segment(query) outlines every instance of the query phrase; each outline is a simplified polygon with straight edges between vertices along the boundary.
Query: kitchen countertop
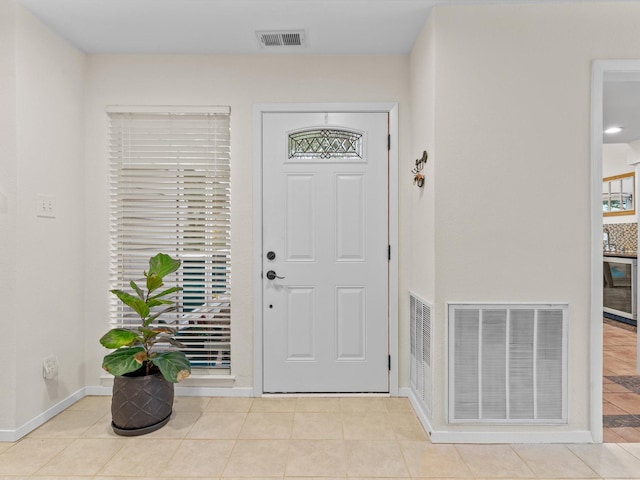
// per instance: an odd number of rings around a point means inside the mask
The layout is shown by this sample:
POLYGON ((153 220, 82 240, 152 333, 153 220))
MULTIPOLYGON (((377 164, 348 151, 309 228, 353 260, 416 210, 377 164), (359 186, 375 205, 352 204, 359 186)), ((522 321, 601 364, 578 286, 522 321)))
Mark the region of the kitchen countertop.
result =
POLYGON ((628 258, 637 259, 637 252, 633 251, 626 251, 624 252, 603 252, 603 256, 605 257, 609 257, 628 258))

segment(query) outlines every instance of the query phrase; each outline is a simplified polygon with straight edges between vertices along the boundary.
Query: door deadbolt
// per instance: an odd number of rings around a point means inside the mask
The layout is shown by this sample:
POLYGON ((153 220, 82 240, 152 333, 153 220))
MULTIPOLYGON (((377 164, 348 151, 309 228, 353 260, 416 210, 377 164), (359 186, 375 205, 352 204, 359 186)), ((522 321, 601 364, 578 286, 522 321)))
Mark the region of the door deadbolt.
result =
POLYGON ((277 257, 276 256, 275 252, 271 251, 269 251, 266 255, 267 259, 269 260, 273 260, 277 257))
POLYGON ((271 270, 269 270, 266 274, 266 275, 269 280, 273 280, 277 278, 279 279, 283 279, 286 277, 278 276, 275 271, 271 270))

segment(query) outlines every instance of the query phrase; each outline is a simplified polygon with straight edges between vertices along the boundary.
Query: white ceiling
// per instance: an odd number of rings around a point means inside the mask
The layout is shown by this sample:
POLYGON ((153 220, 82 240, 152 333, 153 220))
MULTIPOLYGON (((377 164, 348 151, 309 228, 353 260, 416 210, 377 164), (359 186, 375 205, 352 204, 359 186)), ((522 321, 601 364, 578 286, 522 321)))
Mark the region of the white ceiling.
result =
POLYGON ((298 52, 302 54, 405 54, 409 52, 428 15, 436 0, 17 0, 52 29, 87 53, 126 53, 231 54, 292 53, 291 51, 259 48, 255 32, 259 30, 305 30, 308 46, 298 52))
MULTIPOLYGON (((441 4, 538 3, 559 3, 566 0, 16 0, 57 33, 86 53, 159 54, 219 54, 242 55, 276 54, 335 55, 408 54, 434 5, 441 4), (307 44, 304 48, 260 47, 255 32, 265 30, 304 30, 307 44)), ((615 124, 626 127, 621 134, 603 138, 606 143, 628 142, 640 138, 640 79, 616 78, 605 81, 605 127, 615 124)))
POLYGON ((628 143, 640 139, 640 73, 610 73, 605 77, 604 86, 604 96, 603 123, 604 129, 614 126, 619 126, 624 129, 619 133, 610 135, 603 133, 603 143, 628 143))
POLYGON ((123 53, 232 54, 295 53, 290 50, 261 49, 256 39, 255 30, 305 30, 308 46, 297 53, 326 55, 347 54, 405 54, 409 53, 433 6, 439 4, 523 3, 546 3, 572 0, 16 0, 32 12, 53 30, 87 53, 123 53))

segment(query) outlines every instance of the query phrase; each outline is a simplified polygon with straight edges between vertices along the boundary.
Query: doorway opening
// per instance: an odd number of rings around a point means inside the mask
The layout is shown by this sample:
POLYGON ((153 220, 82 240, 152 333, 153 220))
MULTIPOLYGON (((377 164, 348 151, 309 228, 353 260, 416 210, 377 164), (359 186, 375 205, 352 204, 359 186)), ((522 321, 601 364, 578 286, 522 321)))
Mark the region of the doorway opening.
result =
POLYGON ((640 116, 634 104, 636 98, 640 106, 640 61, 595 61, 593 66, 592 99, 592 236, 592 259, 593 273, 591 343, 593 350, 591 361, 592 395, 592 432, 595 441, 620 443, 625 442, 640 442, 640 381, 638 353, 640 349, 637 333, 637 255, 638 249, 637 182, 640 159, 640 116))

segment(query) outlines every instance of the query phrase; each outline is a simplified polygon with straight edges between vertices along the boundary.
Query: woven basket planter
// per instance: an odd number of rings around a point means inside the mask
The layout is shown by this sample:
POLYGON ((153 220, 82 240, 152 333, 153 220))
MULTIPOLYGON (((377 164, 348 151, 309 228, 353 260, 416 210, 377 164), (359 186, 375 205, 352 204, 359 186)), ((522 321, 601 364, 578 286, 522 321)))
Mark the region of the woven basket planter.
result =
POLYGON ((166 381, 159 372, 149 375, 137 375, 133 374, 114 377, 112 404, 111 408, 112 416, 112 427, 115 433, 125 436, 135 436, 152 432, 162 427, 169 421, 172 411, 174 396, 174 387, 173 383, 166 381))

